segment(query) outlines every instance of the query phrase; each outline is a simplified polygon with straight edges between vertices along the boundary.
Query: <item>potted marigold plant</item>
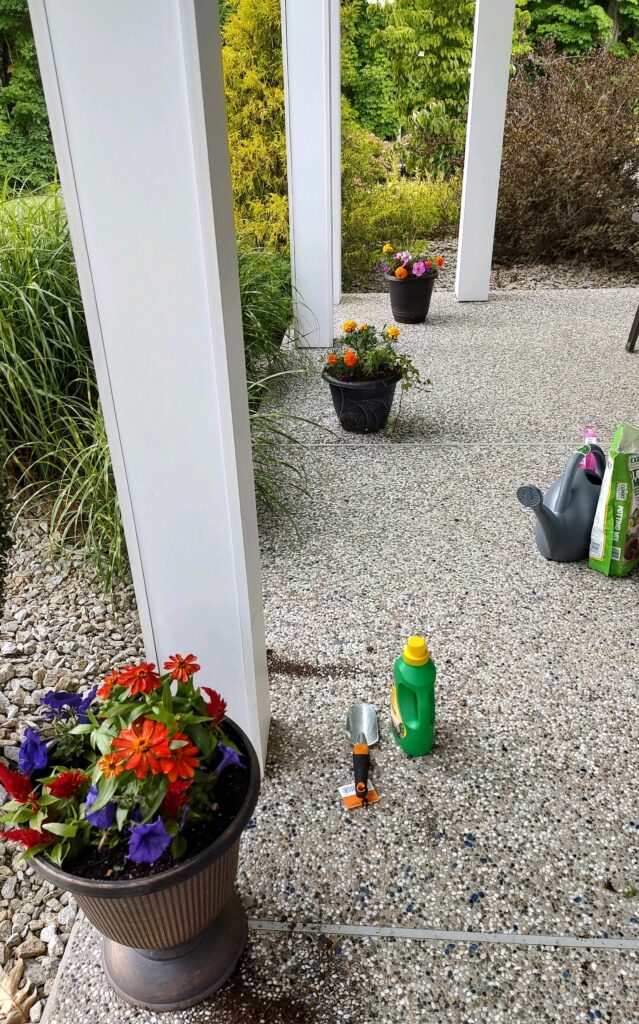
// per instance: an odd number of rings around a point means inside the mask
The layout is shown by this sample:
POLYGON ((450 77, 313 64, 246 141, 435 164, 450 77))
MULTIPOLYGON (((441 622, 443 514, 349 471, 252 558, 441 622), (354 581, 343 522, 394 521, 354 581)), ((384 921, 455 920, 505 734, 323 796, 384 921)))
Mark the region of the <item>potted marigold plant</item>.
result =
POLYGON ((394 320, 399 323, 413 324, 425 322, 429 309, 433 290, 438 271, 445 263, 441 255, 429 256, 426 252, 414 256, 407 250, 396 252, 394 246, 387 242, 382 248, 382 259, 378 266, 388 285, 393 316, 394 320))
POLYGON ((430 381, 423 381, 417 369, 407 355, 397 352, 395 344, 401 334, 397 326, 385 327, 380 331, 366 324, 359 325, 352 319, 343 324, 343 335, 335 341, 335 347, 328 353, 322 375, 329 385, 336 413, 343 430, 359 433, 370 433, 379 431, 385 427, 390 413, 397 383, 401 382, 402 389, 407 390, 416 385, 429 385, 430 381))
POLYGON ((51 691, 42 697, 42 729, 28 728, 19 750, 18 771, 0 764, 0 781, 11 799, 2 807, 2 820, 10 825, 2 839, 21 844, 40 876, 70 893, 103 936, 103 965, 112 988, 128 1002, 161 1011, 194 1005, 218 988, 233 972, 248 936, 246 914, 233 890, 241 833, 253 812, 259 789, 259 769, 254 749, 242 730, 225 716, 226 703, 213 689, 193 685, 199 667, 193 654, 168 658, 161 675, 150 662, 129 666, 110 675, 85 695, 51 691))

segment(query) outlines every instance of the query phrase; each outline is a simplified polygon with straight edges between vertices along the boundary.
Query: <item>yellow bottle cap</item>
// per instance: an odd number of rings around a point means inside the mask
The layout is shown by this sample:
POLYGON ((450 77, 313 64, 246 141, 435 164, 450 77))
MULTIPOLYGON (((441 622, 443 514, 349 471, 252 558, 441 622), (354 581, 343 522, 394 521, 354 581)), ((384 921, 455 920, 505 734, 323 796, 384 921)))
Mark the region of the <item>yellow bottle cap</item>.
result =
POLYGON ((427 663, 430 659, 430 654, 425 639, 419 636, 414 636, 409 638, 403 652, 403 658, 406 663, 415 666, 420 666, 427 663))

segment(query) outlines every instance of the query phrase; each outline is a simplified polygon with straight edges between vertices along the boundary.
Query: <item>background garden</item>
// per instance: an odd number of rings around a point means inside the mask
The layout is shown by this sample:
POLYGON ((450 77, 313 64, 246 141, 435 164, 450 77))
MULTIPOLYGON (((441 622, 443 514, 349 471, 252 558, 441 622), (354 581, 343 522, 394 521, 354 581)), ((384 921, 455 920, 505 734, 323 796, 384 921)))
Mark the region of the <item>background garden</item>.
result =
MULTIPOLYGON (((14 513, 27 505, 47 512, 54 544, 79 544, 108 585, 127 570, 126 552, 87 334, 25 0, 0 0, 0 235, 0 441, 8 452, 14 513)), ((638 200, 639 0, 611 0, 605 5, 582 1, 518 0, 494 256, 502 262, 584 260, 598 267, 637 264, 639 236, 630 216, 638 200)), ((343 184, 343 290, 375 289, 374 265, 381 240, 392 239, 398 245, 455 237, 459 213, 474 11, 473 0, 342 0, 343 184)), ((289 271, 285 133, 279 0, 220 0, 233 186, 239 247, 246 358, 258 498, 285 514, 281 476, 303 487, 287 418, 272 391, 283 374, 305 372, 279 344, 293 317, 289 271)), ((0 497, 0 521, 8 521, 7 500, 0 497)))

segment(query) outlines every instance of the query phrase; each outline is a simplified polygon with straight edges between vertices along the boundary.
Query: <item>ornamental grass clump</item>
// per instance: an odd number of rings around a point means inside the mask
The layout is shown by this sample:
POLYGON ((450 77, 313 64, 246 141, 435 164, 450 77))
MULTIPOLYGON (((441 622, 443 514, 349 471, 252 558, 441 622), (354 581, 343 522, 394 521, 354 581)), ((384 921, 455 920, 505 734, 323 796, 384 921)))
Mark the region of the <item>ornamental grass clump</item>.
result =
POLYGON ((398 352, 395 345, 400 336, 400 330, 397 326, 384 327, 380 332, 374 327, 364 324, 359 324, 354 320, 348 320, 343 325, 343 335, 336 340, 335 347, 328 353, 323 372, 341 382, 362 382, 388 379, 396 377, 401 378, 401 386, 405 391, 416 385, 429 386, 432 381, 423 379, 418 370, 406 354, 398 352))
POLYGON ((163 675, 147 662, 116 670, 86 694, 50 691, 41 700, 42 727, 27 727, 18 753, 18 771, 0 764, 0 782, 11 798, 2 807, 2 820, 11 826, 2 834, 5 841, 21 843, 27 857, 40 853, 56 865, 71 863, 70 871, 94 877, 130 877, 132 865, 143 865, 143 872, 160 860, 163 868, 211 843, 227 824, 221 809, 223 792, 232 781, 235 803, 241 802, 248 783, 247 759, 226 734, 224 722, 226 703, 214 689, 194 686, 194 676, 200 669, 194 655, 175 655, 165 661, 163 675))

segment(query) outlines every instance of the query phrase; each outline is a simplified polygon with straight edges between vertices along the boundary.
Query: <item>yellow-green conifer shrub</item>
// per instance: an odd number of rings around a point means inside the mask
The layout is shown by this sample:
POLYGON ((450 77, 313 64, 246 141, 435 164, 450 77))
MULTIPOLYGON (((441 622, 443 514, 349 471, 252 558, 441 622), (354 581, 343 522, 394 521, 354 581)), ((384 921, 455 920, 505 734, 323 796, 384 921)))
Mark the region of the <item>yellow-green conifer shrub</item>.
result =
POLYGON ((226 21, 223 32, 223 54, 232 178, 237 230, 240 240, 248 244, 280 249, 288 245, 287 170, 280 9, 280 0, 238 0, 237 5, 226 21))

